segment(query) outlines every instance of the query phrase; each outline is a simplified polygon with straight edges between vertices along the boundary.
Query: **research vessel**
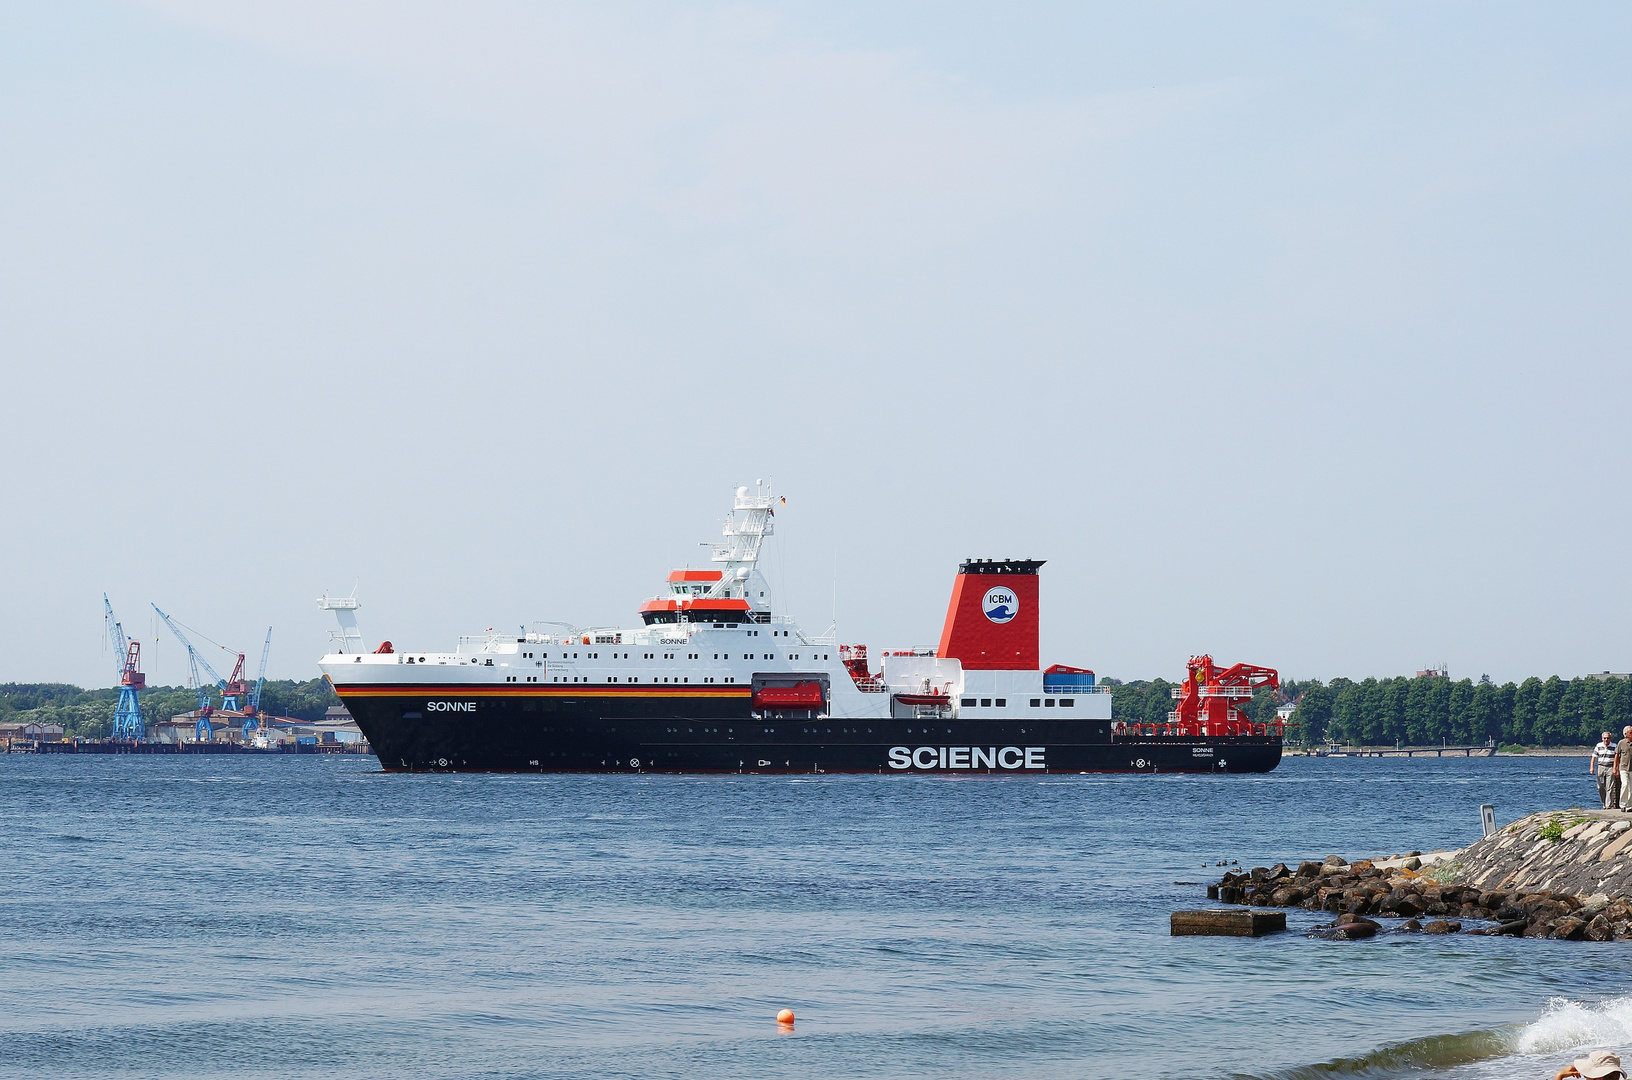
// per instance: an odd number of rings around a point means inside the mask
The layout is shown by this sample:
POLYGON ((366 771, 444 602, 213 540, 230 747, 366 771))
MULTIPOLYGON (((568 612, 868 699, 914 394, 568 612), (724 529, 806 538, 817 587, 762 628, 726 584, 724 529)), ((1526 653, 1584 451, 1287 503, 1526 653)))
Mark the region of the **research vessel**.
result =
POLYGON ((357 624, 355 597, 318 600, 338 618, 337 648, 319 664, 387 771, 710 773, 1034 774, 1071 772, 1244 773, 1270 771, 1282 757, 1282 730, 1245 719, 1236 708, 1263 680, 1221 685, 1209 658, 1193 658, 1179 707, 1159 723, 1117 723, 1112 719, 1112 692, 1088 668, 1040 664, 1040 559, 968 559, 958 566, 937 647, 883 651, 875 671, 867 647, 807 633, 775 606, 758 558, 782 501, 758 485, 739 489, 705 567, 673 569, 662 592, 639 606, 640 625, 581 627, 460 638, 453 651, 413 650, 386 643, 367 651, 357 624), (1208 659, 1203 678, 1197 678, 1197 659, 1208 659))

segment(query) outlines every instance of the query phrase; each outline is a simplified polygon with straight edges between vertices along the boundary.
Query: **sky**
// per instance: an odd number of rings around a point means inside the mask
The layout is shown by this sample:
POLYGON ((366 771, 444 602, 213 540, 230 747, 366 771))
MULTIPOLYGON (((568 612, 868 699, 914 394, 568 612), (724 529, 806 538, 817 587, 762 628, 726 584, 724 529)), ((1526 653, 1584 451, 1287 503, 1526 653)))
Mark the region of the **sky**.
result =
POLYGON ((1632 253, 1632 10, 1623 5, 1078 3, 466 4, 158 1, 0 7, 0 681, 115 682, 100 598, 143 643, 150 682, 181 683, 185 654, 153 620, 151 602, 198 632, 217 667, 274 632, 268 677, 311 679, 333 623, 314 598, 357 589, 364 637, 422 649, 535 620, 629 625, 672 567, 701 563, 738 485, 763 480, 788 499, 765 557, 779 610, 876 649, 935 644, 959 559, 1042 557, 1043 658, 1124 679, 1179 676, 1190 653, 1268 665, 1296 678, 1406 674, 1442 662, 1457 679, 1632 670, 1627 501, 1632 253))

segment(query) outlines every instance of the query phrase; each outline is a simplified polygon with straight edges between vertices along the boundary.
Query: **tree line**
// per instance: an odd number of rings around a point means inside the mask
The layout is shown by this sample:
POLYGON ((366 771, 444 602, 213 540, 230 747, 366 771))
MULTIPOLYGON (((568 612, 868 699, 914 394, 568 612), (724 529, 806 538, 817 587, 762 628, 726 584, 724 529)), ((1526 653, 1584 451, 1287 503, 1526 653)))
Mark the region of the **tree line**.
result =
MULTIPOLYGON (((1314 746, 1328 741, 1351 745, 1476 745, 1488 742, 1526 746, 1586 745, 1597 741, 1600 731, 1609 730, 1618 736, 1622 728, 1632 724, 1632 681, 1623 679, 1532 677, 1518 683, 1495 684, 1488 679, 1453 681, 1446 676, 1424 675, 1412 677, 1285 681, 1279 694, 1265 689, 1241 709, 1259 723, 1273 719, 1280 704, 1296 702, 1287 734, 1288 742, 1314 746)), ((1130 722, 1161 723, 1174 706, 1169 692, 1174 685, 1162 679, 1125 683, 1108 678, 1101 682, 1113 686, 1113 718, 1130 722)))
MULTIPOLYGON (((104 738, 110 733, 118 696, 118 688, 88 689, 61 683, 24 684, 0 684, 0 723, 36 723, 62 724, 68 737, 104 738)), ((320 720, 330 706, 341 704, 330 685, 322 677, 306 681, 267 680, 262 687, 261 708, 264 714, 304 720, 320 720)), ((139 697, 144 723, 149 725, 198 708, 197 691, 186 687, 148 687, 139 697)), ((210 694, 213 705, 221 706, 218 687, 210 694)))

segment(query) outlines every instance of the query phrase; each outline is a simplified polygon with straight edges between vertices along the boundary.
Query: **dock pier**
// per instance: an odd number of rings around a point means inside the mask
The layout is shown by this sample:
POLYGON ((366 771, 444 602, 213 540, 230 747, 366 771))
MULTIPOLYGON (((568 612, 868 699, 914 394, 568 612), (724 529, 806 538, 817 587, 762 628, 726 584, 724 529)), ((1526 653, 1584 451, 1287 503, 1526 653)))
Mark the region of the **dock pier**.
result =
POLYGON ((1464 746, 1388 747, 1315 747, 1300 751, 1290 749, 1284 752, 1286 756, 1334 757, 1397 757, 1434 756, 1493 757, 1497 754, 1494 744, 1464 746))

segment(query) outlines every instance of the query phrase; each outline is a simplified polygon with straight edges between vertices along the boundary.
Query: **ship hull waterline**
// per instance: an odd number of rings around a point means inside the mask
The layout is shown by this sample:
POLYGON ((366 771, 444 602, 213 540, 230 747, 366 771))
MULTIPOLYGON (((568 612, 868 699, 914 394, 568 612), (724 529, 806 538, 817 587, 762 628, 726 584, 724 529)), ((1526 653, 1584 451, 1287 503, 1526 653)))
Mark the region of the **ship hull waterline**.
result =
POLYGON ((435 711, 448 705, 437 697, 338 690, 386 772, 422 772, 810 774, 834 773, 984 775, 1064 773, 1265 773, 1280 763, 1283 743, 1278 736, 1118 735, 1110 721, 1066 719, 848 718, 807 714, 764 716, 749 712, 743 699, 621 700, 614 712, 594 696, 480 699, 472 711, 435 711))

